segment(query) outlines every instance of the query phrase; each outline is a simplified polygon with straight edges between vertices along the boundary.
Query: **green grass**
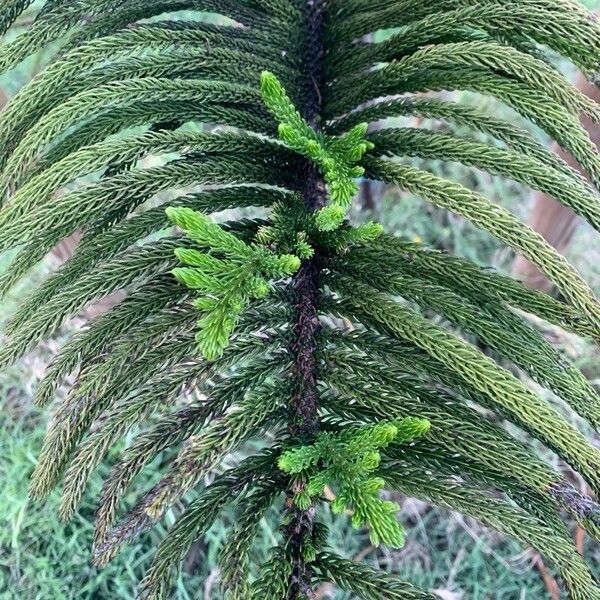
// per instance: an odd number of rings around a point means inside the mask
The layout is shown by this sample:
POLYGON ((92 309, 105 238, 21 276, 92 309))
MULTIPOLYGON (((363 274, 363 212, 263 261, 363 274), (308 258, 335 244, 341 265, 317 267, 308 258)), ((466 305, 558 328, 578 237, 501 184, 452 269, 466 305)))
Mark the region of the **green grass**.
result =
MULTIPOLYGON (((134 597, 135 584, 150 553, 150 548, 147 543, 138 548, 126 550, 112 565, 102 571, 91 567, 89 557, 93 530, 91 522, 94 506, 87 501, 75 519, 67 525, 60 523, 57 517, 57 493, 44 503, 35 503, 29 500, 27 493, 28 477, 34 465, 43 432, 43 421, 32 413, 16 419, 4 413, 0 423, 2 433, 0 443, 3 456, 0 479, 0 597, 47 600, 129 599, 134 597)), ((102 474, 101 472, 91 487, 94 493, 98 493, 102 474)), ((15 393, 15 389, 5 388, 4 392, 15 393)))

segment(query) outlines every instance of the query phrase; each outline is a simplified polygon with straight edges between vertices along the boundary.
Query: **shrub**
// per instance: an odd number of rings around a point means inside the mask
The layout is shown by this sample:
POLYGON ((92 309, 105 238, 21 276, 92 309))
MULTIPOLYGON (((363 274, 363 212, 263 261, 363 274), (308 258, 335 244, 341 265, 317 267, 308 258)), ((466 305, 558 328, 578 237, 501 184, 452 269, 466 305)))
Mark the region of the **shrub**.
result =
MULTIPOLYGON (((63 478, 61 516, 67 520, 76 510, 92 471, 131 429, 139 432, 105 480, 96 515, 94 561, 102 565, 196 489, 197 493, 160 544, 141 587, 141 598, 165 598, 177 567, 193 541, 204 533, 225 505, 236 504, 239 516, 219 559, 224 596, 229 598, 310 599, 318 582, 329 581, 361 598, 434 598, 399 579, 331 553, 319 515, 327 509, 350 512, 355 527, 368 527, 373 544, 402 545, 405 534, 394 516, 399 507, 381 496, 380 489, 395 490, 468 514, 538 550, 554 563, 573 599, 598 599, 600 592, 559 515, 565 509, 592 536, 600 539, 600 513, 597 505, 498 423, 510 422, 557 453, 598 492, 600 451, 503 364, 522 372, 561 398, 596 429, 600 426, 600 398, 584 377, 531 325, 524 312, 597 341, 600 336, 600 304, 578 273, 539 236, 506 210, 464 187, 397 159, 411 157, 458 162, 548 192, 598 229, 600 160, 577 116, 600 120, 600 108, 572 87, 552 64, 557 53, 592 77, 600 56, 600 26, 573 0, 78 0, 46 0, 29 30, 0 48, 0 67, 6 72, 43 47, 52 49, 52 62, 18 93, 0 117, 0 251, 16 250, 0 284, 4 294, 62 240, 77 233, 83 237, 72 257, 24 300, 10 320, 0 363, 6 366, 39 344, 85 307, 116 292, 126 292, 124 300, 74 334, 54 359, 36 393, 39 404, 47 404, 70 375, 76 378, 58 405, 32 478, 31 495, 42 498, 63 478), (557 300, 469 262, 384 233, 377 223, 352 226, 346 218, 361 175, 400 187, 464 217, 537 265, 555 284, 565 301, 557 300), (440 90, 466 90, 494 97, 540 127, 578 159, 591 184, 518 125, 465 105, 420 94, 440 90), (261 518, 274 503, 282 508, 280 541, 254 578, 248 555, 261 518), (119 506, 134 480, 158 454, 169 458, 167 472, 122 516, 119 506), (411 114, 446 123, 443 131, 392 125, 371 133, 368 124, 411 114), (252 440, 262 440, 264 447, 231 469, 220 469, 223 459, 252 440), (259 209, 255 217, 216 221, 208 215, 247 207, 259 209), (486 354, 454 333, 457 327, 491 350, 486 354), (197 18, 178 21, 173 12, 190 9, 197 18), (363 36, 386 30, 376 43, 363 36)), ((0 4, 0 28, 5 32, 31 1, 5 0, 0 4)))

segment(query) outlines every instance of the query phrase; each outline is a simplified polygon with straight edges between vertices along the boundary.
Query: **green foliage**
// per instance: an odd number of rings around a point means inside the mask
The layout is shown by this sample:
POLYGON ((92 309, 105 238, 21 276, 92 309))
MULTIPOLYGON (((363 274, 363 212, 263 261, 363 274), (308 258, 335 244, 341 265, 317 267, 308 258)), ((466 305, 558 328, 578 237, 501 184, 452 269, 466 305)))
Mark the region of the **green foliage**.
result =
POLYGON ((313 445, 288 450, 279 458, 278 465, 284 472, 304 478, 308 481, 304 490, 295 495, 294 501, 299 508, 306 509, 312 502, 314 497, 323 495, 325 486, 333 486, 337 483, 340 487, 338 495, 332 503, 332 511, 337 514, 349 509, 353 510, 352 524, 356 529, 366 524, 370 530, 371 541, 376 547, 381 543, 398 548, 404 546, 404 534, 394 514, 401 509, 396 503, 381 500, 377 494, 385 485, 383 478, 370 476, 379 468, 381 460, 380 450, 394 443, 408 443, 426 433, 431 425, 427 420, 412 418, 406 418, 401 420, 387 422, 383 421, 375 425, 358 428, 350 428, 338 433, 323 432, 318 435, 313 445))
MULTIPOLYGON (((64 478, 60 517, 72 518, 97 467, 125 436, 132 436, 105 478, 96 513, 93 557, 100 566, 179 506, 185 507, 160 544, 142 585, 141 597, 167 598, 179 564, 195 539, 205 534, 224 509, 236 507, 238 516, 220 558, 225 598, 310 598, 317 582, 328 581, 360 598, 432 598, 431 593, 330 553, 321 494, 326 484, 338 492, 329 509, 354 511, 354 525, 367 525, 374 543, 401 544, 395 503, 379 498, 383 486, 468 514, 539 551, 554 564, 573 600, 599 600, 600 591, 560 519, 564 509, 594 538, 600 539, 600 507, 534 450, 543 443, 600 493, 600 451, 527 381, 553 392, 596 430, 600 427, 600 398, 586 378, 546 341, 526 313, 599 342, 600 304, 585 280, 540 236, 483 194, 406 161, 411 158, 452 162, 543 191, 599 228, 600 158, 579 117, 600 121, 600 108, 572 86, 553 63, 557 53, 592 77, 600 61, 600 25, 574 0, 309 0, 45 1, 30 28, 0 47, 0 70, 6 73, 44 48, 52 54, 48 65, 14 97, 0 116, 0 250, 10 258, 0 281, 0 294, 14 293, 16 283, 66 239, 80 239, 72 256, 23 301, 7 322, 0 363, 8 366, 101 301, 112 304, 59 349, 36 393, 41 405, 59 396, 31 482, 31 495, 43 498, 64 478), (361 175, 393 185, 464 218, 537 266, 559 289, 561 300, 533 291, 506 276, 388 234, 376 223, 354 226, 346 220, 361 175), (263 566, 250 561, 259 518, 272 506, 280 507, 280 536, 263 566), (509 120, 466 104, 422 95, 440 90, 476 92, 518 112, 509 120), (518 120, 531 121, 574 156, 587 179, 545 148, 518 120), (140 476, 160 456, 161 472, 140 494, 140 476), (425 127, 405 127, 395 117, 426 118, 425 127), (195 18, 181 22, 176 11, 188 9, 195 18), (430 131, 430 119, 443 123, 441 130, 430 131)), ((30 3, 12 0, 0 3, 0 30, 8 30, 30 3)))
POLYGON ((263 247, 247 244, 232 234, 225 231, 203 214, 184 207, 169 207, 166 212, 170 220, 187 234, 190 239, 205 252, 187 248, 178 248, 175 252, 176 257, 186 266, 174 269, 173 274, 178 281, 201 295, 194 303, 195 308, 207 314, 200 320, 197 338, 201 352, 209 361, 221 356, 237 323, 240 314, 253 299, 264 298, 269 292, 269 282, 273 279, 289 277, 300 268, 300 259, 292 255, 277 256, 263 247))
POLYGON ((331 203, 316 213, 315 222, 318 229, 322 231, 333 231, 341 225, 354 197, 358 191, 358 186, 354 180, 364 174, 364 168, 357 165, 367 151, 374 149, 374 144, 365 139, 368 127, 368 123, 360 123, 339 137, 329 136, 317 131, 307 123, 294 106, 277 77, 265 70, 261 75, 261 91, 264 102, 279 123, 278 128, 279 135, 289 148, 315 162, 321 170, 328 187, 331 203))

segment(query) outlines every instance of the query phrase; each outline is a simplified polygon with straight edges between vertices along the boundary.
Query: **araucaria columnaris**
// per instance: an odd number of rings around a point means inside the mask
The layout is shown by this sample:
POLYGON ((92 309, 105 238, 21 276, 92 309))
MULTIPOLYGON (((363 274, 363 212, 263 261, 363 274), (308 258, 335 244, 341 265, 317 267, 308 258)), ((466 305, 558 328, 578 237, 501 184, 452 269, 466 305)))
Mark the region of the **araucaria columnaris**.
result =
MULTIPOLYGON (((55 357, 36 393, 39 405, 51 403, 58 388, 75 379, 58 401, 31 483, 32 496, 42 498, 62 480, 61 517, 72 517, 92 471, 124 436, 136 433, 107 478, 98 505, 93 558, 100 566, 158 521, 171 506, 185 507, 157 549, 140 589, 141 598, 166 598, 180 560, 226 506, 237 506, 237 520, 218 559, 224 599, 308 600, 326 580, 363 599, 427 599, 435 596, 393 576, 334 554, 329 548, 323 512, 351 513, 354 526, 368 529, 373 544, 401 545, 406 534, 381 489, 397 491, 467 514, 539 551, 555 568, 574 600, 600 599, 600 592, 560 516, 566 514, 599 540, 600 508, 500 422, 509 422, 555 452, 597 492, 600 488, 600 451, 519 376, 525 375, 556 395, 597 430, 600 426, 600 397, 587 381, 533 326, 528 314, 580 335, 600 340, 600 304, 580 275, 539 236, 508 211, 459 184, 412 165, 407 157, 460 163, 547 192, 599 229, 600 158, 578 120, 582 113, 599 122, 600 107, 573 88, 555 66, 557 54, 592 77, 600 60, 600 25, 573 0, 45 0, 31 26, 0 48, 0 67, 5 73, 42 49, 47 66, 14 97, 0 116, 0 252, 16 251, 0 282, 4 295, 64 238, 82 236, 72 257, 22 302, 9 323, 0 358, 4 367, 34 348, 87 306, 119 291, 120 302, 75 333, 55 357), (350 225, 347 217, 360 177, 383 181, 464 217, 537 265, 560 291, 560 301, 468 261, 386 234, 379 224, 350 225), (255 565, 250 551, 261 520, 272 505, 281 508, 280 536, 267 562, 255 565), (516 111, 510 122, 469 104, 423 93, 463 90, 494 98, 516 111), (120 508, 134 478, 160 454, 168 467, 153 488, 137 490, 137 502, 129 512, 120 508), (518 123, 533 122, 578 159, 587 178, 570 168, 518 123), (399 116, 442 122, 441 128, 403 126, 399 116), (223 460, 241 449, 248 458, 224 470, 223 460), (484 353, 455 332, 463 331, 491 351, 484 353), (195 18, 177 20, 183 9, 195 18)), ((3 33, 32 5, 31 0, 1 0, 0 27, 3 33)))

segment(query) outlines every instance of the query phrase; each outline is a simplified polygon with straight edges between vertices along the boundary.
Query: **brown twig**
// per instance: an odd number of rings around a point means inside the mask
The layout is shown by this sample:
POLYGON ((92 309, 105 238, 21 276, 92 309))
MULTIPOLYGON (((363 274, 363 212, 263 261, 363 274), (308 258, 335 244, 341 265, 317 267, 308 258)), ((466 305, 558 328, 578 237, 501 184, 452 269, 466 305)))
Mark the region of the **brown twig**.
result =
POLYGON ((584 554, 585 538, 586 532, 581 526, 577 526, 575 533, 575 543, 578 553, 583 556, 584 554))
POLYGON ((539 572, 541 576, 545 586, 552 600, 560 600, 560 589, 558 584, 556 580, 548 570, 543 561, 541 556, 537 555, 534 560, 534 565, 539 572))

